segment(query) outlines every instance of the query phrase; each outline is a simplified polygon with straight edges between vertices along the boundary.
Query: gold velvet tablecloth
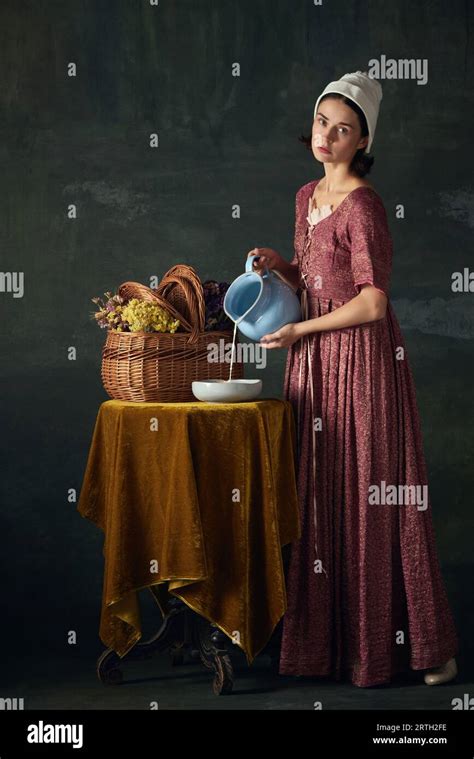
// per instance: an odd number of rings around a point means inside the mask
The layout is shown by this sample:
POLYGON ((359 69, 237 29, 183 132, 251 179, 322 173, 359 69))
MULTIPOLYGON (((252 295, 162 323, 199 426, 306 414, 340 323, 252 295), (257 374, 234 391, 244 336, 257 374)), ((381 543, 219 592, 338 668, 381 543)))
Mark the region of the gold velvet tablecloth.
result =
POLYGON ((105 562, 101 617, 99 635, 104 644, 123 657, 142 636, 138 590, 158 584, 216 625, 244 650, 249 665, 266 644, 287 606, 281 547, 301 536, 296 486, 295 425, 290 402, 273 398, 263 400, 230 404, 193 402, 183 403, 145 403, 106 401, 99 408, 77 510, 105 532, 103 552, 105 562))

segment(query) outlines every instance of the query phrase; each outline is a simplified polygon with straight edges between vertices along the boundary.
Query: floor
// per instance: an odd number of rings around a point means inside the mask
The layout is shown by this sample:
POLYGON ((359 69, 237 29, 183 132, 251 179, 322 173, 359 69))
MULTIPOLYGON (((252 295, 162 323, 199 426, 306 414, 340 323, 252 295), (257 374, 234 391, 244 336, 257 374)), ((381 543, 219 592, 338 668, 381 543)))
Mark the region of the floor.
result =
POLYGON ((123 666, 123 682, 119 685, 104 685, 97 679, 94 657, 72 656, 66 659, 42 657, 33 661, 26 658, 12 668, 8 686, 3 688, 3 696, 24 698, 24 710, 38 709, 139 710, 155 708, 177 710, 197 709, 214 710, 314 710, 317 702, 323 710, 355 709, 360 710, 426 709, 431 710, 452 710, 452 699, 470 694, 474 696, 474 684, 460 674, 455 682, 440 686, 425 686, 420 672, 414 672, 393 681, 390 685, 361 689, 346 683, 336 683, 326 679, 284 677, 272 671, 269 658, 260 655, 250 669, 243 658, 233 657, 234 671, 234 689, 230 695, 215 696, 212 689, 212 675, 198 661, 173 666, 167 653, 161 652, 151 660, 126 662, 123 666))

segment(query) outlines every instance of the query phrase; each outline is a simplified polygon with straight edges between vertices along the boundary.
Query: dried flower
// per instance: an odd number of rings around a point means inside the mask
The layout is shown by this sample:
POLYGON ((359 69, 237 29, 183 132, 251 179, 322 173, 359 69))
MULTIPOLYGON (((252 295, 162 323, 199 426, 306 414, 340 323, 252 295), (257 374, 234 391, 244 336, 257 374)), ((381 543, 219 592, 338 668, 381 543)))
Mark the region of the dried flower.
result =
MULTIPOLYGON (((180 324, 180 320, 174 320, 168 312, 156 303, 134 299, 127 302, 120 296, 109 291, 104 293, 104 298, 96 297, 90 299, 97 307, 97 311, 90 314, 101 328, 123 332, 164 332, 175 333, 180 324)), ((205 331, 230 331, 233 327, 233 322, 225 313, 223 309, 223 303, 229 284, 225 282, 220 283, 215 280, 206 280, 203 284, 203 290, 205 302, 205 331)))
POLYGON ((229 283, 223 282, 219 283, 214 280, 206 280, 203 284, 204 297, 205 301, 205 331, 225 331, 233 328, 233 322, 227 315, 223 309, 223 303, 226 292, 229 287, 229 283))
POLYGON ((156 303, 141 300, 134 298, 129 301, 122 311, 122 319, 128 323, 131 332, 143 331, 146 332, 165 332, 174 333, 181 322, 171 318, 168 312, 156 303))
POLYGON ((104 295, 106 299, 105 301, 99 297, 95 297, 91 299, 99 308, 98 312, 93 312, 91 315, 97 322, 101 328, 111 329, 111 320, 115 318, 115 324, 123 326, 121 331, 129 331, 128 326, 122 322, 122 310, 124 301, 122 297, 117 294, 114 295, 110 292, 105 292, 104 295))

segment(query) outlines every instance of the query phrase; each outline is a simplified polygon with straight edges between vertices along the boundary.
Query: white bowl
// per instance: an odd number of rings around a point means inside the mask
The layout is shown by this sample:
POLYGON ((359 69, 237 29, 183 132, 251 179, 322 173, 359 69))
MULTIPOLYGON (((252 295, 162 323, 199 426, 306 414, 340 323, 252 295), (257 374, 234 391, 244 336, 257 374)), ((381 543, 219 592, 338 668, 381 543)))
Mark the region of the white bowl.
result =
POLYGON ((192 389, 193 395, 201 401, 210 402, 227 402, 250 401, 257 397, 261 393, 262 387, 262 380, 258 379, 237 379, 228 381, 220 379, 215 380, 197 381, 192 381, 192 389))

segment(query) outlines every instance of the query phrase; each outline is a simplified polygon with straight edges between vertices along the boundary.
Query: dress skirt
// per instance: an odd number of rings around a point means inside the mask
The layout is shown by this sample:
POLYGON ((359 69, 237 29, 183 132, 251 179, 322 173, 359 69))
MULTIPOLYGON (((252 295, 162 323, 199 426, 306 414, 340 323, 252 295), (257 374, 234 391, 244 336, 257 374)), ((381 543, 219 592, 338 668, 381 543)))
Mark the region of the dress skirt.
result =
POLYGON ((284 618, 279 673, 285 675, 348 677, 354 685, 363 687, 389 682, 394 674, 407 668, 424 669, 444 664, 458 649, 458 641, 437 555, 430 497, 415 388, 404 340, 389 298, 392 247, 384 205, 372 187, 358 187, 332 213, 311 227, 306 216, 308 200, 314 189, 315 181, 300 188, 296 198, 295 255, 303 283, 299 290, 305 317, 310 319, 330 312, 356 296, 362 283, 370 283, 388 295, 387 311, 384 319, 353 327, 310 334, 289 347, 283 395, 292 402, 297 426, 297 478, 302 534, 292 546, 287 578, 288 609, 284 618))

